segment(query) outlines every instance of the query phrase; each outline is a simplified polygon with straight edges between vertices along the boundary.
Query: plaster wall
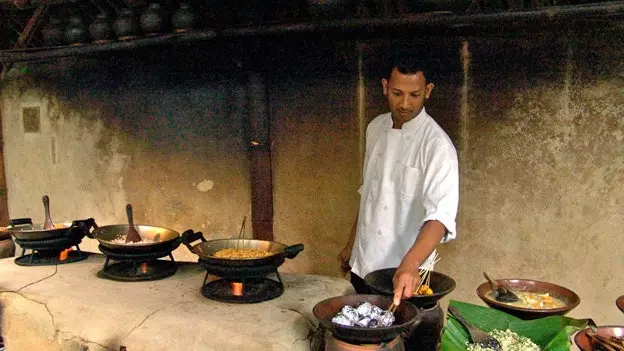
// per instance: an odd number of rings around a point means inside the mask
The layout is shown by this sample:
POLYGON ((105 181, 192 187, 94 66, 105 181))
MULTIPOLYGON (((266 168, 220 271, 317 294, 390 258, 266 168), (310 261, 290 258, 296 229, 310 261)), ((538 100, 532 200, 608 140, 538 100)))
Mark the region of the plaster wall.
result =
MULTIPOLYGON (((622 36, 615 31, 571 33, 528 40, 517 38, 435 38, 415 40, 412 45, 433 52, 439 68, 435 91, 427 109, 450 134, 458 150, 461 173, 461 190, 457 240, 442 246, 439 270, 456 278, 457 288, 449 297, 479 304, 475 291, 485 269, 494 277, 525 277, 558 283, 578 292, 583 302, 570 316, 594 318, 600 324, 621 324, 622 318, 613 301, 624 292, 616 278, 624 265, 620 232, 624 194, 622 55, 622 36)), ((250 216, 248 164, 244 133, 244 87, 236 77, 212 75, 198 65, 171 67, 164 58, 137 67, 110 61, 83 63, 62 70, 70 73, 29 81, 20 76, 2 87, 3 134, 10 216, 43 219, 41 194, 51 196, 53 218, 94 217, 100 225, 125 223, 124 204, 130 202, 135 206, 137 221, 179 230, 201 230, 213 237, 237 236, 243 216, 250 216), (20 106, 31 101, 42 102, 42 134, 27 135, 20 132, 20 106), (51 137, 57 141, 58 165, 51 164, 51 137)), ((272 124, 276 240, 289 244, 304 243, 307 248, 294 260, 287 261, 283 270, 339 276, 336 257, 344 244, 357 209, 363 134, 366 123, 386 109, 379 85, 379 67, 389 43, 367 42, 356 45, 345 45, 325 58, 331 62, 331 73, 325 72, 318 51, 308 50, 318 61, 302 74, 291 74, 300 62, 292 63, 293 71, 272 71, 269 95, 272 124)), ((194 260, 183 247, 176 252, 176 258, 194 260)), ((88 249, 97 250, 93 243, 86 243, 88 249)), ((245 236, 252 237, 249 224, 245 236)))

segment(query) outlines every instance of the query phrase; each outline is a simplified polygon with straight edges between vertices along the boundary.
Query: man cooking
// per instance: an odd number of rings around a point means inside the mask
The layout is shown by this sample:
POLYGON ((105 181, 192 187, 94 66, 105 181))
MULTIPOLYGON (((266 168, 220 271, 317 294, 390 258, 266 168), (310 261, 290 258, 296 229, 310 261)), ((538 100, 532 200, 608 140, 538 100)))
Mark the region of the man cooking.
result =
POLYGON ((341 267, 344 273, 351 271, 351 282, 358 293, 370 293, 363 279, 369 273, 380 269, 397 267, 393 280, 394 288, 394 303, 398 305, 401 299, 411 297, 419 282, 419 267, 431 264, 437 244, 456 238, 456 218, 459 196, 458 163, 456 151, 449 137, 425 110, 424 105, 431 95, 434 86, 422 62, 411 55, 397 54, 392 62, 392 67, 381 81, 383 92, 387 99, 390 112, 378 116, 369 123, 366 133, 366 148, 363 172, 363 182, 358 191, 361 195, 358 215, 347 243, 339 256, 341 267))

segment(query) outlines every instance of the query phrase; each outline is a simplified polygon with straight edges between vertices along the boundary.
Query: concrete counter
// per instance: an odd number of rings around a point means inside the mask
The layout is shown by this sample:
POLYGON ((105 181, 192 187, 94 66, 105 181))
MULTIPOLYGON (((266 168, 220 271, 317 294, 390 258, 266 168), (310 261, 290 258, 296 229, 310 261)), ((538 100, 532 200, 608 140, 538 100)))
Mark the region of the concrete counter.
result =
POLYGON ((54 266, 18 266, 9 258, 0 260, 0 303, 3 307, 2 331, 7 351, 36 350, 42 351, 117 350, 123 345, 129 351, 154 350, 309 350, 315 348, 323 337, 317 331, 318 325, 311 310, 317 302, 330 297, 354 292, 347 280, 316 275, 281 274, 285 288, 284 295, 272 300, 253 304, 234 304, 218 302, 205 298, 200 291, 206 271, 195 263, 179 263, 177 274, 163 280, 140 282, 119 282, 98 278, 96 274, 103 267, 104 255, 92 254, 87 260, 54 266))

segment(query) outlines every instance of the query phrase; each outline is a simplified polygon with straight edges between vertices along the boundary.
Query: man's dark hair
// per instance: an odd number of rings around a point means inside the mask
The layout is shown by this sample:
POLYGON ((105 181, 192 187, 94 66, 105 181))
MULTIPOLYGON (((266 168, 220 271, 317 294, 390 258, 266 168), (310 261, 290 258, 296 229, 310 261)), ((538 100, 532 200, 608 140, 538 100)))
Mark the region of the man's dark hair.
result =
POLYGON ((395 67, 401 74, 415 74, 418 72, 422 72, 425 77, 426 81, 428 81, 429 76, 427 60, 423 58, 421 54, 411 51, 398 50, 393 54, 387 69, 385 78, 389 79, 392 71, 395 67))

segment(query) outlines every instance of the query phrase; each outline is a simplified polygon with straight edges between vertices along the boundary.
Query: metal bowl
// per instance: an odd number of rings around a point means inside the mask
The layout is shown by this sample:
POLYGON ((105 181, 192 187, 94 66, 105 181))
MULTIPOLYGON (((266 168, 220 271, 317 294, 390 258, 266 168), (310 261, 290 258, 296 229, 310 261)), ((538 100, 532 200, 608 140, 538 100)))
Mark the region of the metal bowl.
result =
MULTIPOLYGON (((455 281, 450 277, 444 274, 434 271, 430 271, 430 286, 433 291, 433 295, 416 295, 406 300, 418 307, 428 307, 435 304, 440 299, 454 290, 456 286, 455 281)), ((364 279, 367 286, 375 293, 390 296, 394 296, 394 291, 392 279, 397 268, 389 268, 387 269, 377 270, 366 275, 364 279)))
POLYGON ((362 301, 366 301, 381 308, 385 309, 389 307, 392 302, 392 296, 354 294, 334 297, 324 300, 316 304, 313 309, 313 314, 325 328, 329 330, 338 339, 349 343, 358 344, 378 344, 383 342, 387 342, 392 340, 403 332, 416 326, 421 322, 422 316, 417 307, 407 302, 402 302, 397 308, 395 312, 395 324, 388 327, 373 328, 355 327, 343 326, 330 321, 345 305, 349 305, 353 306, 362 301))
POLYGON ((489 306, 523 319, 534 319, 554 315, 565 315, 580 303, 580 299, 578 295, 572 291, 564 287, 551 283, 526 279, 497 279, 497 281, 513 291, 526 291, 538 293, 547 293, 558 298, 565 303, 565 307, 545 309, 536 309, 511 306, 496 300, 488 294, 492 290, 489 282, 482 283, 477 289, 477 295, 489 306))
MULTIPOLYGON (((587 328, 578 332, 574 338, 575 343, 581 351, 596 351, 601 349, 593 347, 591 340, 587 333, 592 328, 587 328)), ((624 336, 624 326, 600 326, 595 329, 597 335, 608 338, 612 337, 623 338, 624 336)))

